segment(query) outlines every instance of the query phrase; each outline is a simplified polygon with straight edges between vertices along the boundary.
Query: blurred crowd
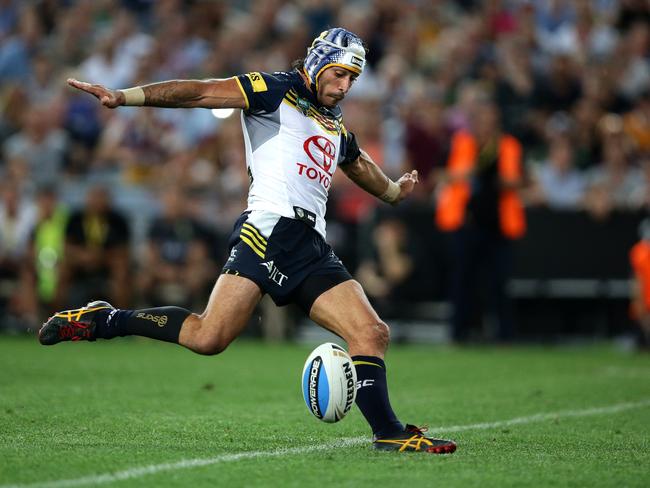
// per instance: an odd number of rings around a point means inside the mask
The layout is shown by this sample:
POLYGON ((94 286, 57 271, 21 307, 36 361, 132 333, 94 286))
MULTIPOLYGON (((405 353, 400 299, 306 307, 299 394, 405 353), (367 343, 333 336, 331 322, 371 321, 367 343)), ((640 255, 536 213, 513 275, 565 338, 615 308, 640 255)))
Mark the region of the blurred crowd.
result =
MULTIPOLYGON (((646 0, 295 0, 31 0, 0 0, 0 328, 39 324, 45 313, 101 297, 119 306, 176 304, 200 307, 226 257, 224 237, 245 205, 247 181, 239 116, 225 111, 136 108, 104 109, 91 97, 66 86, 68 76, 118 89, 167 79, 227 77, 248 71, 287 71, 293 60, 303 57, 313 37, 330 26, 344 26, 364 39, 368 47, 368 67, 343 104, 345 125, 356 134, 361 146, 393 177, 416 168, 422 181, 410 206, 432 210, 448 154, 451 133, 470 126, 474 106, 489 98, 497 103, 501 126, 523 144, 526 173, 521 195, 527 205, 586 212, 600 220, 616 209, 645 210, 650 204, 650 6, 646 0)), ((394 294, 426 295, 426 289, 411 280, 423 269, 413 262, 427 253, 395 216, 371 232, 363 232, 379 203, 338 174, 330 191, 329 238, 339 254, 378 301, 394 294)))

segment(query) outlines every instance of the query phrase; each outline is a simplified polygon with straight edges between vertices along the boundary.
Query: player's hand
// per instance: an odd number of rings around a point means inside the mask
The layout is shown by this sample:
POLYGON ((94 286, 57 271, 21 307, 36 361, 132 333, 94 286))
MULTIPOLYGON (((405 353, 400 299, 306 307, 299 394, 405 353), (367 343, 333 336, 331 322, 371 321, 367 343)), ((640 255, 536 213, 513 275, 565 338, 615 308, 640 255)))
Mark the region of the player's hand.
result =
POLYGON ((414 170, 409 173, 405 173, 397 182, 400 188, 400 193, 397 199, 393 204, 397 204, 409 195, 413 190, 415 186, 419 181, 418 170, 414 170))
POLYGON ((66 80, 68 84, 73 87, 91 94, 97 98, 101 103, 103 105, 109 108, 115 108, 125 104, 125 96, 120 90, 111 90, 101 85, 84 82, 71 78, 66 80))

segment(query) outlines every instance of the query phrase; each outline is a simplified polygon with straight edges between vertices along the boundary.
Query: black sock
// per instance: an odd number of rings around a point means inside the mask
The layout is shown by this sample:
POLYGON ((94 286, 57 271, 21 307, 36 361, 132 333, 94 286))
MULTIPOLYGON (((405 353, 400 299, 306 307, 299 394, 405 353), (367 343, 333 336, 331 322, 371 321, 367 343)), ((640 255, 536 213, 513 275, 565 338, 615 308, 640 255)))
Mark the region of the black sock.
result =
POLYGON ((384 437, 403 431, 404 427, 397 418, 391 407, 388 395, 385 364, 383 360, 377 357, 369 356, 352 356, 357 375, 357 388, 356 403, 371 427, 374 435, 379 438, 384 437))
POLYGON ((138 310, 122 310, 100 311, 95 318, 96 325, 95 334, 97 338, 109 339, 119 336, 138 335, 168 342, 177 343, 183 322, 192 313, 180 307, 168 306, 155 308, 138 310))

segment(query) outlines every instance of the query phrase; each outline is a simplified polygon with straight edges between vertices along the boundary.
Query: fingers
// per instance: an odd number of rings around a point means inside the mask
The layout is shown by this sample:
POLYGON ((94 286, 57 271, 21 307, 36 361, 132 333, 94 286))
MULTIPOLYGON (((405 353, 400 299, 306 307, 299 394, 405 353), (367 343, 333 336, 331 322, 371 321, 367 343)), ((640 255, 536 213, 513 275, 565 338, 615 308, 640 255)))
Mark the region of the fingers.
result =
POLYGON ((73 78, 69 78, 68 77, 67 82, 70 86, 86 91, 88 91, 92 86, 91 84, 77 80, 73 78))
POLYGON ((109 108, 115 108, 117 105, 114 97, 111 91, 102 86, 80 81, 73 78, 68 78, 67 83, 71 86, 86 92, 98 98, 101 104, 109 108))
POLYGON ((418 183, 419 181, 419 175, 417 170, 414 170, 409 173, 405 173, 402 177, 401 179, 405 181, 413 181, 414 183, 418 183))
POLYGON ((103 99, 105 95, 106 90, 102 86, 80 81, 73 78, 68 78, 67 83, 71 86, 91 94, 98 98, 103 99))

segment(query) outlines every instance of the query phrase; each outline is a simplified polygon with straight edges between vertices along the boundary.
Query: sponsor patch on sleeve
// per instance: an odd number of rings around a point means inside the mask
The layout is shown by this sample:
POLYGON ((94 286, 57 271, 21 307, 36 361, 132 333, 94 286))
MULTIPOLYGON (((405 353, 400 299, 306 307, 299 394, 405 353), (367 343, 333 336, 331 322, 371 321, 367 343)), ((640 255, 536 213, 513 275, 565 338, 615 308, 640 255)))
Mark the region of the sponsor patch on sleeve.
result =
POLYGON ((254 92, 264 92, 268 90, 267 86, 263 77, 259 72, 253 72, 246 75, 249 79, 251 83, 254 92))

